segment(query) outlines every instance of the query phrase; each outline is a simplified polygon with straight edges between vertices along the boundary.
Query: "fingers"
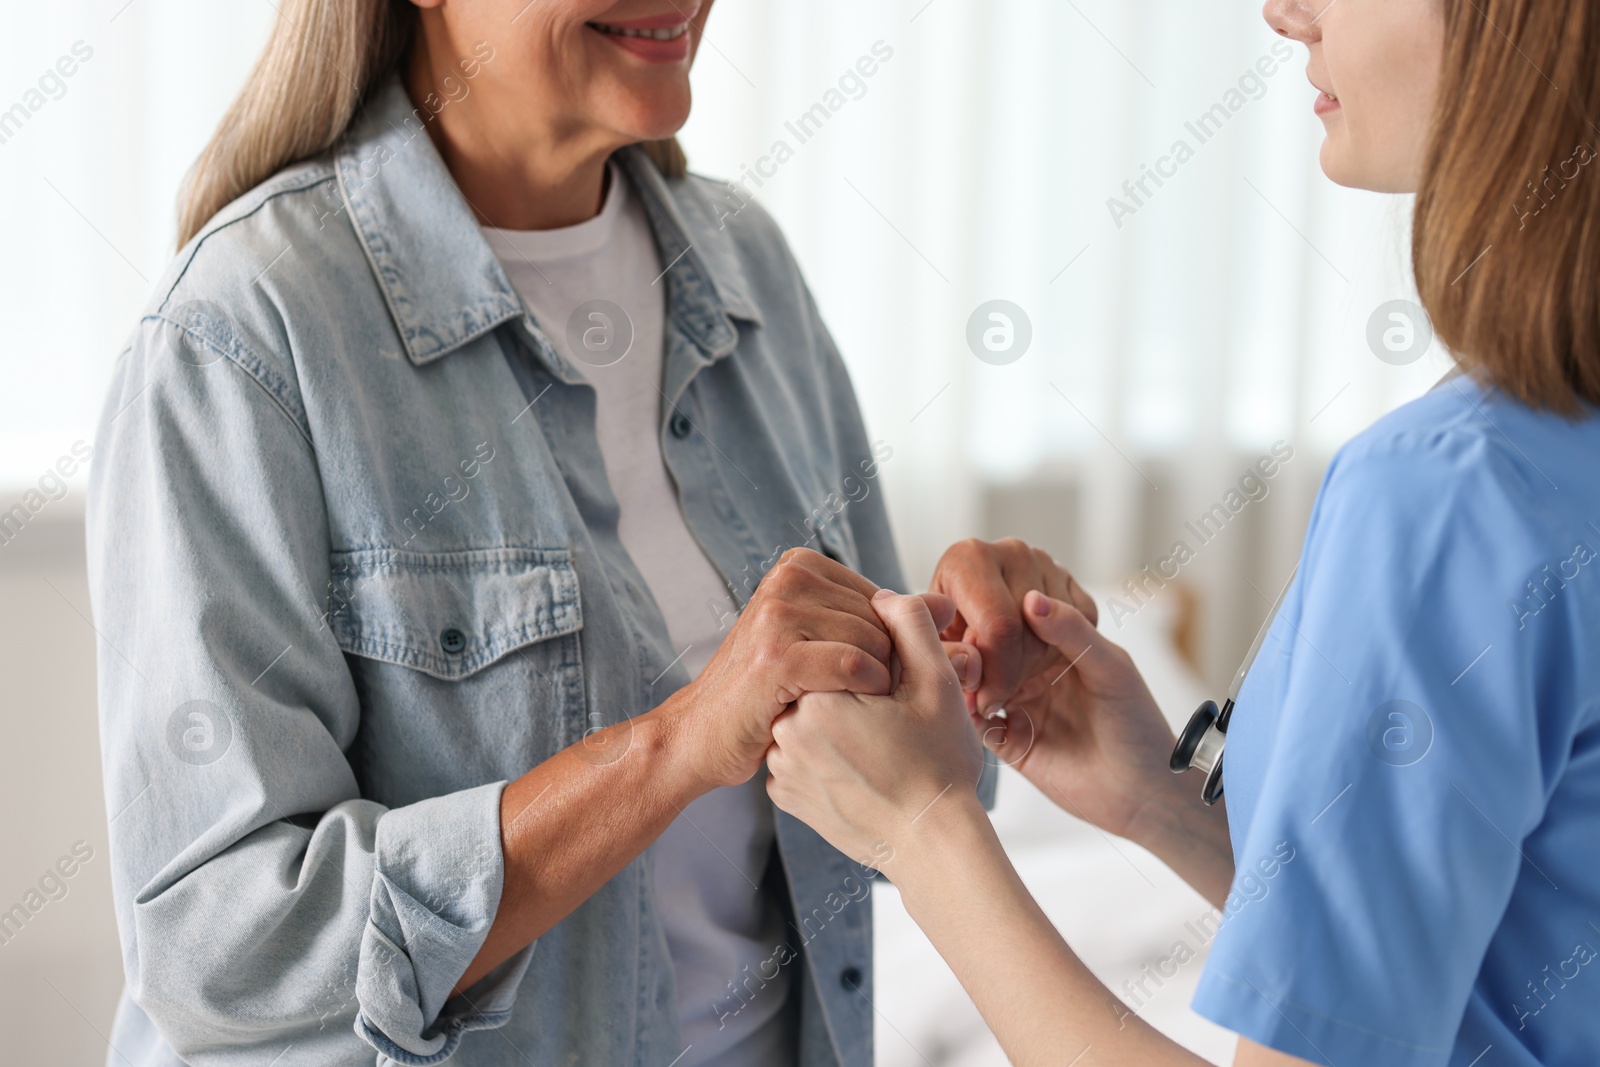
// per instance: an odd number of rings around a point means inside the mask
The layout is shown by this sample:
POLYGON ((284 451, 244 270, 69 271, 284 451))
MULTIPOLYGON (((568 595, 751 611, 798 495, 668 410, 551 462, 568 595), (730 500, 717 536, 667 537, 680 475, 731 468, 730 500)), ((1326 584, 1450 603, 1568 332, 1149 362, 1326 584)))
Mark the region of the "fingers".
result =
POLYGON ((875 618, 870 622, 860 618, 850 610, 829 605, 814 605, 812 610, 789 608, 796 616, 794 627, 797 639, 812 642, 826 642, 853 645, 880 662, 887 665, 892 651, 892 642, 881 621, 875 618))
POLYGON ((1021 683, 1024 663, 1024 638, 1030 633, 1002 566, 989 545, 973 541, 952 546, 941 563, 934 582, 939 591, 953 597, 960 616, 944 634, 952 639, 962 637, 981 651, 984 674, 979 694, 981 703, 999 704, 1021 683))
POLYGON ((828 722, 830 716, 855 713, 859 710, 855 696, 841 691, 811 691, 804 694, 776 717, 771 726, 771 742, 767 753, 768 769, 777 774, 780 766, 773 764, 774 758, 781 763, 793 763, 795 756, 805 754, 808 740, 818 737, 818 725, 828 722))
POLYGON ((1098 607, 1092 596, 1088 594, 1070 574, 1066 574, 1067 596, 1065 597, 1076 609, 1082 613, 1092 626, 1098 626, 1098 607))
POLYGON ((1023 604, 1026 621, 1033 633, 1041 640, 1057 648, 1070 663, 1075 662, 1089 650, 1101 637, 1094 624, 1078 607, 1060 600, 1035 592, 1026 594, 1023 604))
POLYGON ((780 764, 785 761, 782 746, 790 740, 796 727, 798 705, 794 705, 782 712, 774 721, 771 728, 772 742, 767 751, 766 760, 770 772, 777 773, 779 767, 774 765, 775 759, 780 764))
POLYGON ((888 632, 870 604, 870 598, 879 588, 846 566, 809 549, 790 549, 779 564, 768 573, 757 591, 762 597, 785 601, 794 605, 811 605, 851 614, 882 634, 885 640, 876 642, 874 647, 881 650, 880 659, 888 658, 888 632))
POLYGON ((959 690, 960 683, 928 607, 920 597, 900 595, 887 590, 882 590, 873 597, 872 605, 890 632, 900 664, 899 686, 909 686, 912 694, 930 694, 940 686, 959 690))
POLYGON ((758 605, 758 612, 775 623, 792 640, 842 641, 855 644, 886 663, 891 652, 887 631, 868 601, 877 586, 827 557, 806 549, 794 549, 784 555, 779 565, 766 575, 752 603, 758 605), (848 625, 851 619, 857 620, 858 626, 848 625))
MULTIPOLYGON (((869 598, 880 592, 874 583, 825 555, 806 549, 794 549, 787 552, 762 583, 762 611, 796 642, 829 646, 854 646, 893 670, 901 664, 891 662, 892 647, 888 626, 869 598)), ((804 665, 809 674, 786 676, 782 692, 792 693, 840 690, 882 694, 881 673, 858 664, 836 647, 820 652, 796 652, 793 663, 804 665)), ((964 657, 957 681, 975 687, 981 678, 982 655, 975 647, 952 642, 949 651, 930 652, 919 646, 918 655, 927 654, 931 662, 949 662, 952 654, 964 657)), ((957 613, 951 597, 935 592, 911 598, 934 629, 937 647, 937 630, 951 624, 957 613)))
POLYGON ((873 582, 827 556, 812 550, 803 548, 793 548, 784 553, 773 573, 778 573, 782 567, 797 566, 822 579, 860 594, 865 599, 870 599, 879 589, 873 582))
POLYGON ((869 695, 887 695, 890 691, 890 674, 887 666, 854 644, 822 641, 802 641, 792 644, 784 654, 781 675, 783 680, 775 697, 779 703, 788 704, 798 699, 803 693, 845 691, 869 695))
POLYGON ((1032 715, 1023 710, 1007 708, 1004 717, 987 718, 975 712, 970 715, 971 722, 982 743, 1002 764, 1019 770, 1032 751, 1037 737, 1037 729, 1032 715))
POLYGON ((964 692, 971 693, 976 691, 982 679, 982 654, 973 644, 945 640, 942 645, 960 682, 964 692))
MULTIPOLYGON (((868 579, 829 557, 808 549, 796 548, 784 554, 779 565, 797 568, 807 578, 816 579, 815 588, 825 593, 831 589, 834 595, 829 596, 830 606, 857 614, 875 626, 881 627, 879 617, 867 607, 871 597, 878 591, 878 587, 868 579)), ((939 631, 950 625, 956 616, 956 604, 950 597, 938 592, 921 594, 939 631)), ((809 584, 802 580, 790 579, 795 584, 809 584)), ((786 584, 780 579, 773 584, 779 587, 786 584)), ((778 592, 788 592, 780 587, 778 592)))
POLYGON ((1046 551, 1019 543, 1002 542, 1018 557, 1017 563, 1005 566, 1008 583, 1019 599, 1032 588, 1056 599, 1064 600, 1079 610, 1093 625, 1098 623, 1098 608, 1092 597, 1082 588, 1073 576, 1046 551))

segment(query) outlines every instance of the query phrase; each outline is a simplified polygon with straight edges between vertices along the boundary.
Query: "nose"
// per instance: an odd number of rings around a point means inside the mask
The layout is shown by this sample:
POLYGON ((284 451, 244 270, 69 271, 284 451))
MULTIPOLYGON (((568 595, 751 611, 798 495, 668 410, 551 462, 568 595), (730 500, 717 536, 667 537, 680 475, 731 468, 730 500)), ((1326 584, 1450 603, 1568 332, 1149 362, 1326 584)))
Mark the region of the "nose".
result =
POLYGON ((1322 14, 1339 0, 1267 0, 1264 7, 1263 16, 1270 27, 1279 35, 1308 45, 1319 39, 1321 34, 1320 21, 1322 14))

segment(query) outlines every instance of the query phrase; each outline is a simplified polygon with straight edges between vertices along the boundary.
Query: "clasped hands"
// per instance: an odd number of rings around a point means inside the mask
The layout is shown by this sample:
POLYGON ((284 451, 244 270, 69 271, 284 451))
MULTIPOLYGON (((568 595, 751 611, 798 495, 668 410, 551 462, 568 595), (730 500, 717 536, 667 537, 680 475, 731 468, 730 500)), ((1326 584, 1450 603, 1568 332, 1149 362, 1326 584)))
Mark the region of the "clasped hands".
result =
POLYGON ((939 563, 928 594, 912 597, 883 590, 824 555, 792 549, 765 578, 714 658, 693 685, 697 704, 722 710, 701 717, 702 743, 714 785, 747 781, 766 761, 769 793, 777 806, 803 820, 850 857, 880 868, 899 843, 950 819, 982 817, 975 792, 985 744, 1065 809, 1113 833, 1134 837, 1151 800, 1170 793, 1166 761, 1173 735, 1127 654, 1098 633, 1095 603, 1050 556, 1017 540, 987 543, 969 539, 950 548, 939 563))

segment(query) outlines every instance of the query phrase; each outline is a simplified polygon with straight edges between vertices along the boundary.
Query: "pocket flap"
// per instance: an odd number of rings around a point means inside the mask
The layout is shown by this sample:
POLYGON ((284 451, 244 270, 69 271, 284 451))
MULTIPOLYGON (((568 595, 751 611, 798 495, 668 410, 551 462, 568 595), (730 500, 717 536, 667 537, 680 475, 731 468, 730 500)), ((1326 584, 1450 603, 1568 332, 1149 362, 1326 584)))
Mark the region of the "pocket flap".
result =
POLYGON ((502 548, 433 553, 378 549, 335 552, 327 621, 338 643, 347 653, 406 666, 445 680, 463 679, 522 646, 578 631, 582 625, 578 579, 566 549, 502 548))

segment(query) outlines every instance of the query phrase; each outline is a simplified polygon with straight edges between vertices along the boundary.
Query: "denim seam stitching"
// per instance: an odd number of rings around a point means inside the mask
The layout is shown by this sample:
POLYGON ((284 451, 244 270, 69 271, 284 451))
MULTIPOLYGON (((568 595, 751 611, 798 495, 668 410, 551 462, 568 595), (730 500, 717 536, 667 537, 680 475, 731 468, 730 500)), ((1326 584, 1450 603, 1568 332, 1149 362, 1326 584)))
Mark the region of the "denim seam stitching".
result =
MULTIPOLYGON (((311 436, 310 428, 296 392, 289 387, 287 379, 281 376, 267 363, 228 333, 228 343, 224 344, 215 324, 197 313, 204 322, 201 331, 204 343, 215 347, 222 356, 248 376, 262 388, 309 443, 311 436)), ((144 322, 159 321, 181 331, 192 329, 175 321, 161 312, 146 316, 144 322)))
POLYGON ((214 225, 212 220, 201 230, 190 254, 161 298, 157 311, 164 310, 173 293, 187 274, 205 243, 218 233, 252 217, 270 202, 278 197, 309 190, 327 181, 337 179, 330 163, 307 164, 311 169, 305 174, 294 176, 286 175, 276 181, 270 181, 255 190, 260 200, 238 216, 214 225))

